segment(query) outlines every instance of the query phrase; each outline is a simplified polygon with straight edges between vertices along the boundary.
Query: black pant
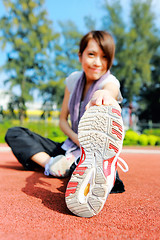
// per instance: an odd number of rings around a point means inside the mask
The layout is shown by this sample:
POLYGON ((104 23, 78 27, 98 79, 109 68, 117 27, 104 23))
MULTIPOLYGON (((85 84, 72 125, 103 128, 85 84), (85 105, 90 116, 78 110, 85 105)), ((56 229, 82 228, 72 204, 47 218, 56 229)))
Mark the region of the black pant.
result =
POLYGON ((24 168, 29 170, 33 169, 38 165, 30 159, 34 154, 41 152, 45 152, 49 155, 54 157, 54 156, 62 154, 65 154, 65 152, 61 147, 62 143, 55 142, 47 138, 45 138, 33 132, 26 128, 20 127, 15 127, 8 129, 5 138, 5 140, 7 143, 11 148, 13 152, 13 153, 18 160, 24 167, 24 168))
MULTIPOLYGON (((7 143, 11 148, 14 154, 18 160, 24 167, 27 170, 31 170, 35 169, 38 165, 30 159, 34 154, 41 152, 45 152, 49 155, 54 157, 54 156, 62 154, 65 154, 65 149, 64 151, 61 147, 62 143, 58 143, 51 140, 47 138, 45 138, 35 133, 30 131, 29 129, 20 127, 15 127, 8 129, 5 138, 5 140, 7 143)), ((119 177, 118 173, 117 171, 115 184, 111 192, 112 193, 118 193, 123 192, 125 191, 124 186, 122 181, 119 177)), ((76 166, 75 163, 73 163, 70 170, 72 174, 76 166)))

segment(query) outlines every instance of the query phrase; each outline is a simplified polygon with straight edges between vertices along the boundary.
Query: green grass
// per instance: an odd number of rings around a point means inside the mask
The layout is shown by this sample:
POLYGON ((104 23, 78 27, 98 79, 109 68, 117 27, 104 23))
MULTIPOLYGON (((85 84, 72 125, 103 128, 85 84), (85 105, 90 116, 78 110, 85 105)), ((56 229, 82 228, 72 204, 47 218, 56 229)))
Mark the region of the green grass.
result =
MULTIPOLYGON (((66 138, 66 136, 64 134, 56 124, 50 123, 51 122, 46 123, 43 121, 39 121, 35 122, 24 122, 22 126, 21 124, 21 127, 29 128, 30 130, 35 132, 39 134, 44 137, 51 139, 54 141, 59 142, 63 142, 66 138)), ((0 138, 0 143, 4 143, 5 142, 4 138, 6 133, 9 127, 10 128, 16 126, 20 126, 20 122, 17 120, 13 120, 9 121, 5 121, 2 123, 0 123, 0 133, 1 131, 0 138)))
MULTIPOLYGON (((60 129, 58 125, 50 122, 46 122, 42 120, 43 121, 39 121, 35 122, 36 121, 29 122, 25 121, 22 126, 23 127, 28 128, 32 131, 33 131, 42 136, 50 139, 57 142, 63 142, 67 138, 64 134, 60 129)), ((160 134, 159 129, 152 129, 148 130, 144 130, 143 134, 139 134, 131 130, 129 130, 126 132, 123 145, 133 146, 136 145, 145 145, 143 146, 150 145, 154 146, 156 145, 160 146, 160 134)), ((3 123, 0 123, 0 143, 4 143, 5 142, 4 138, 8 128, 10 128, 16 126, 20 126, 20 122, 17 120, 3 120, 3 123)))

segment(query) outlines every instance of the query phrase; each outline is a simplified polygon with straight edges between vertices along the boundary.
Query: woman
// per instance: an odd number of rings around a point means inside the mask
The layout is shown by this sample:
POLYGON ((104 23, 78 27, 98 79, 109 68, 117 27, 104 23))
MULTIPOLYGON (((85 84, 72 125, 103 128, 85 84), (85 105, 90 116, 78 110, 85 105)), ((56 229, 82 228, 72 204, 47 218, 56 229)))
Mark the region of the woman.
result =
MULTIPOLYGON (((90 115, 94 115, 95 108, 103 112, 100 116, 105 116, 105 121, 111 121, 107 119, 114 119, 115 124, 113 137, 121 135, 121 139, 114 140, 116 145, 112 144, 111 155, 115 158, 119 153, 122 146, 123 134, 123 125, 120 114, 121 110, 118 101, 120 102, 122 98, 119 90, 120 86, 119 82, 110 72, 114 57, 115 49, 115 45, 112 36, 108 33, 104 31, 92 31, 85 35, 80 42, 79 57, 83 71, 81 72, 73 72, 66 80, 66 87, 59 122, 61 130, 68 136, 68 139, 62 144, 54 142, 49 139, 44 138, 24 128, 17 127, 9 129, 6 135, 5 139, 11 148, 17 158, 23 165, 27 169, 32 168, 35 163, 45 168, 45 174, 47 175, 51 174, 55 176, 67 176, 70 171, 70 167, 73 167, 75 160, 77 163, 81 155, 81 159, 78 168, 82 163, 82 157, 87 154, 84 152, 85 147, 80 150, 80 145, 84 145, 83 142, 87 142, 88 140, 85 141, 83 135, 85 122, 88 117, 86 114, 91 110, 90 115), (78 124, 84 113, 84 117, 81 126, 80 137, 81 141, 78 140, 78 124), (113 111, 117 112, 110 116, 108 111, 113 111), (69 113, 71 120, 71 127, 68 121, 69 113), (109 110, 107 106, 115 106, 109 110)), ((75 183, 72 178, 74 178, 76 174, 73 173, 66 192, 66 202, 69 209, 77 215, 86 217, 87 216, 92 216, 98 213, 103 206, 105 201, 115 182, 117 158, 113 164, 114 171, 113 169, 111 184, 105 183, 105 187, 103 189, 104 194, 100 193, 104 199, 103 203, 98 205, 98 209, 85 210, 83 214, 79 213, 79 210, 74 211, 72 205, 76 204, 78 207, 82 203, 73 201, 72 196, 74 197, 72 187, 75 183), (71 194, 69 194, 71 186, 71 194)), ((95 194, 90 204, 88 202, 86 205, 88 209, 90 205, 94 205, 94 201, 97 203, 100 199, 95 194)), ((78 185, 83 185, 83 181, 79 182, 77 179, 78 185)), ((103 181, 108 182, 106 175, 103 181)), ((95 137, 95 142, 100 140, 95 137)), ((86 198, 84 198, 82 202, 86 202, 86 198)), ((94 192, 99 191, 94 188, 94 192)), ((122 191, 124 191, 122 182, 122 191)), ((90 192, 91 188, 87 191, 90 192)))

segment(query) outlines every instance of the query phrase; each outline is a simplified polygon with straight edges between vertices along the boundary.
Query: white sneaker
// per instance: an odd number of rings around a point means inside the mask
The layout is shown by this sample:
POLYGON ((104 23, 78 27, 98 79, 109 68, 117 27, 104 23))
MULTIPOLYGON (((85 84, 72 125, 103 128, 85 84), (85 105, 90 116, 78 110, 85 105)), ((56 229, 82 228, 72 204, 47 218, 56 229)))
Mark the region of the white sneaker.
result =
POLYGON ((78 131, 78 135, 79 141, 81 145, 82 152, 80 161, 75 169, 67 186, 65 197, 66 203, 69 210, 76 215, 83 217, 91 217, 95 215, 101 211, 110 192, 113 187, 115 181, 118 157, 121 151, 122 147, 124 134, 123 127, 123 123, 120 112, 116 107, 110 106, 93 106, 86 111, 82 117, 79 124, 78 131))
POLYGON ((67 151, 65 156, 63 155, 59 155, 55 157, 51 157, 49 161, 45 166, 45 169, 44 174, 48 176, 51 175, 55 176, 56 177, 68 177, 70 174, 70 168, 71 166, 79 156, 80 154, 79 149, 77 150, 73 149, 69 149, 69 151, 67 151))

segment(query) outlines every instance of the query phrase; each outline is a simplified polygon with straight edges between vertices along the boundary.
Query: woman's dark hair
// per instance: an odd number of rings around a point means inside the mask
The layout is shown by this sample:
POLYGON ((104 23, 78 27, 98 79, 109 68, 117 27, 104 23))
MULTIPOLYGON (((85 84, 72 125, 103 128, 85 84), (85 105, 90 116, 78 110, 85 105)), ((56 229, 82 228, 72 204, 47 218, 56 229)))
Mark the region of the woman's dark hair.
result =
POLYGON ((104 31, 92 31, 83 36, 83 37, 80 42, 79 53, 81 56, 83 53, 83 52, 87 46, 89 41, 89 40, 94 39, 98 44, 103 51, 107 58, 108 63, 107 66, 107 70, 111 68, 113 62, 115 51, 115 44, 113 38, 108 32, 104 31))

